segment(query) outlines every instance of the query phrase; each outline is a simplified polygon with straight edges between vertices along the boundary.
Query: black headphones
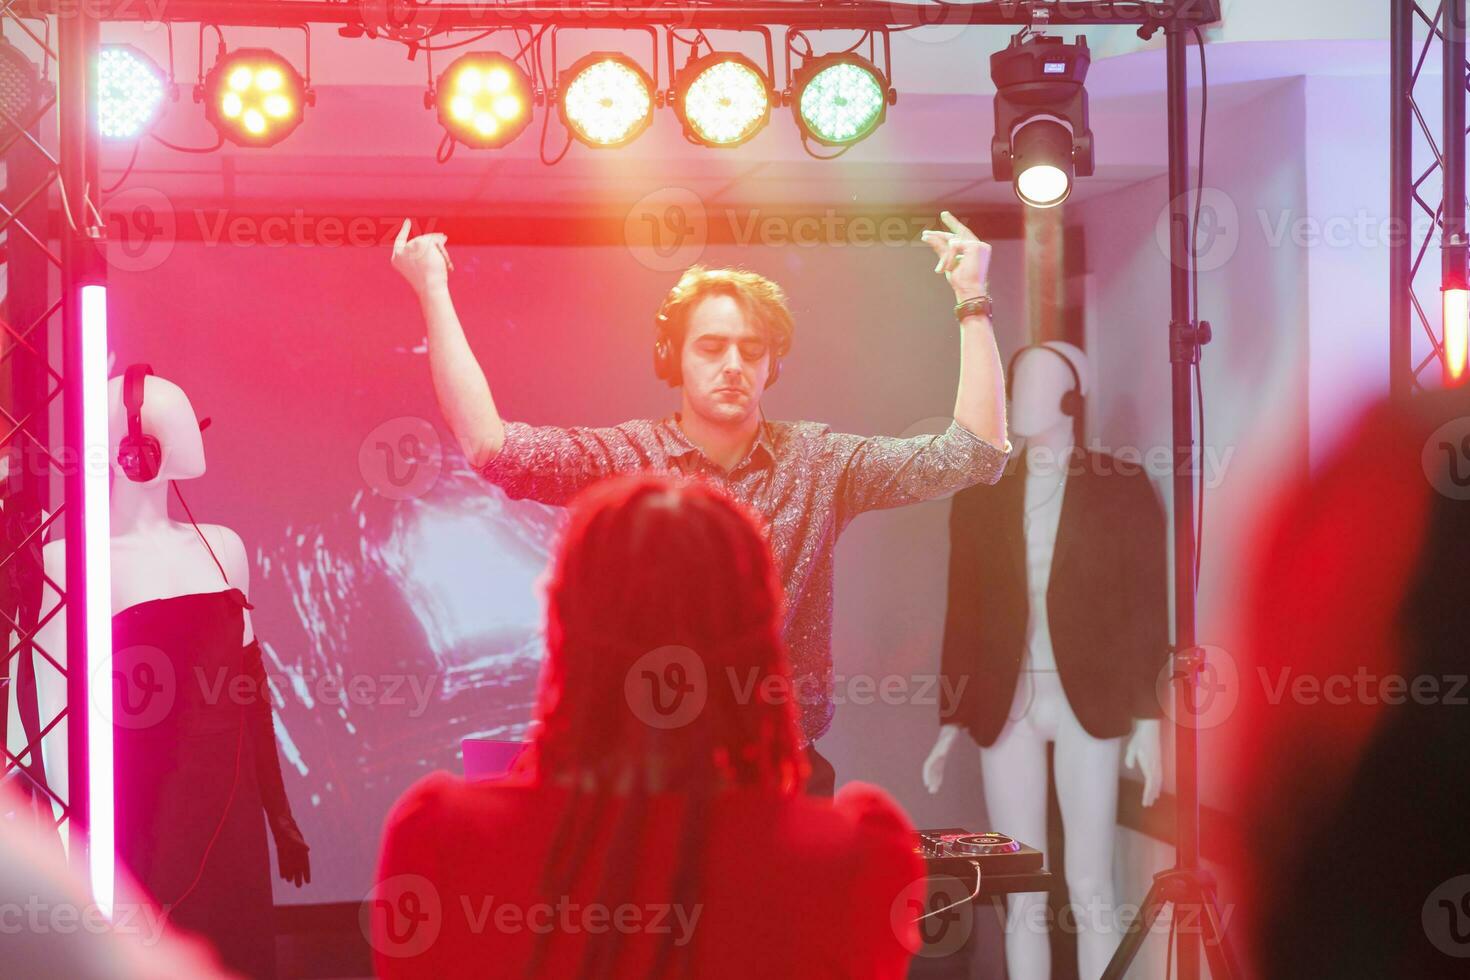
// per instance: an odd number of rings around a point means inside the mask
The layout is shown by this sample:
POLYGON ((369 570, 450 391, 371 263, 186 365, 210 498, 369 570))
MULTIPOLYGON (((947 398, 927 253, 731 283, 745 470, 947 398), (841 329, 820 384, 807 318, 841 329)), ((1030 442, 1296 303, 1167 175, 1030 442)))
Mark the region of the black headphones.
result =
MULTIPOLYGON (((660 308, 655 319, 656 337, 653 350, 654 375, 672 387, 683 384, 679 352, 675 349, 670 330, 670 321, 667 311, 670 305, 678 298, 677 291, 672 291, 660 308)), ((770 361, 770 370, 764 386, 767 389, 777 382, 780 372, 781 359, 772 353, 770 361)))
MULTIPOLYGON (((149 482, 158 475, 161 465, 161 445, 155 436, 143 434, 141 416, 145 390, 145 377, 153 374, 151 365, 137 362, 126 369, 123 386, 123 402, 127 419, 127 433, 119 444, 117 461, 128 479, 135 482, 149 482)), ((201 433, 210 425, 211 419, 205 418, 198 423, 201 433)))
POLYGON ((149 364, 132 364, 126 369, 123 386, 123 402, 127 415, 127 433, 120 443, 118 453, 118 464, 130 481, 147 482, 157 477, 161 463, 161 447, 156 437, 144 434, 142 430, 141 411, 143 405, 145 378, 153 373, 149 364))
POLYGON ((1043 350, 1051 352, 1065 363, 1073 381, 1073 387, 1062 396, 1060 408, 1065 417, 1077 418, 1081 415, 1084 405, 1084 397, 1081 391, 1082 386, 1080 376, 1072 360, 1056 348, 1043 344, 1035 344, 1022 347, 1013 354, 1006 368, 1007 389, 1009 393, 1014 382, 1014 367, 1021 354, 1031 350, 1043 350))

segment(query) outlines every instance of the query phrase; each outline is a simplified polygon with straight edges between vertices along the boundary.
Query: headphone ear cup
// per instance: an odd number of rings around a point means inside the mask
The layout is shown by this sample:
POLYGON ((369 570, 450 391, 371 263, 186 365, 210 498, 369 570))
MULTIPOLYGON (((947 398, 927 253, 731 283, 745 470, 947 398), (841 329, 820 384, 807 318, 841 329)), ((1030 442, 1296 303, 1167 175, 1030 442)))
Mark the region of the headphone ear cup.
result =
POLYGON ((1084 403, 1082 395, 1077 390, 1072 390, 1063 395, 1061 403, 1061 410, 1065 416, 1076 418, 1081 415, 1084 403))
POLYGON ((681 382, 679 366, 674 360, 671 339, 665 334, 656 340, 654 350, 654 366, 655 376, 664 381, 671 387, 678 386, 681 382))
POLYGON ((119 445, 118 462, 125 475, 132 482, 149 482, 157 476, 161 467, 161 446, 155 437, 146 435, 138 439, 126 436, 119 445))
POLYGON ((161 468, 161 449, 160 444, 154 436, 143 436, 140 457, 142 464, 142 475, 139 482, 145 482, 153 480, 159 473, 161 468))

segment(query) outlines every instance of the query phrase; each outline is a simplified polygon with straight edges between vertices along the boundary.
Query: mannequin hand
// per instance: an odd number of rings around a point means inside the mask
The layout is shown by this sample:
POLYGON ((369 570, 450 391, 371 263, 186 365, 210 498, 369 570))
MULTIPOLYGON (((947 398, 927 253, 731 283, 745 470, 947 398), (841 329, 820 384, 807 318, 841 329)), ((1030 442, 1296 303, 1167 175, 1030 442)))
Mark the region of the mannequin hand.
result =
POLYGON ((933 748, 923 765, 923 781, 929 793, 936 794, 941 788, 946 757, 960 731, 958 725, 944 725, 933 748))
POLYGON ((289 815, 271 824, 276 845, 279 872, 282 879, 293 883, 298 888, 311 880, 309 857, 309 848, 294 821, 289 815))
POLYGON ((982 241, 948 211, 942 211, 941 219, 950 231, 925 230, 920 238, 931 245, 940 258, 934 272, 943 273, 959 301, 985 295, 992 246, 982 241))
POLYGON ((453 270, 453 266, 447 252, 445 235, 441 233, 431 233, 410 238, 411 220, 406 218, 393 244, 391 264, 409 283, 420 296, 432 288, 446 286, 448 273, 453 270))
POLYGON ((1126 747, 1124 763, 1127 768, 1139 770, 1144 777, 1143 806, 1150 807, 1158 800, 1162 786, 1162 758, 1159 719, 1139 719, 1134 721, 1134 729, 1126 747))

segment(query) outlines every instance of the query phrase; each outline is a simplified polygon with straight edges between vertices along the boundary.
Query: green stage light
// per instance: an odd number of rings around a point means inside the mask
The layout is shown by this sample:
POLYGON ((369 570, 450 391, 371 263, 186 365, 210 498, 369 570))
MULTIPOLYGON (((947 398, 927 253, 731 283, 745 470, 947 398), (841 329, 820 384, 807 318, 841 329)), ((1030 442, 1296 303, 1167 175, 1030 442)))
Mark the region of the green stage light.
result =
POLYGON ((806 62, 796 74, 793 103, 797 122, 803 133, 816 142, 830 146, 850 145, 867 137, 884 121, 890 96, 885 79, 871 62, 854 54, 838 53, 819 57, 806 62))

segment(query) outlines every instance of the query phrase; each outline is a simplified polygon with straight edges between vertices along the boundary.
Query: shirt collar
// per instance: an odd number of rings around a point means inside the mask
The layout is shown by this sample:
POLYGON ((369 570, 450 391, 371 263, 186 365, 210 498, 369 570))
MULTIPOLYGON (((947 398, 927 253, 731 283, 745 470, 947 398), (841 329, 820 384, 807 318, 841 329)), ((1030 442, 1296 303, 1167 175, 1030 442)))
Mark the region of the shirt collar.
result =
MULTIPOLYGON (((678 424, 681 417, 680 411, 675 411, 672 415, 666 418, 663 425, 667 453, 672 458, 680 458, 693 453, 703 455, 702 450, 690 441, 678 424)), ((763 417, 758 429, 758 437, 744 460, 733 469, 738 469, 751 459, 758 450, 763 450, 769 461, 774 462, 776 455, 769 424, 763 417)))

